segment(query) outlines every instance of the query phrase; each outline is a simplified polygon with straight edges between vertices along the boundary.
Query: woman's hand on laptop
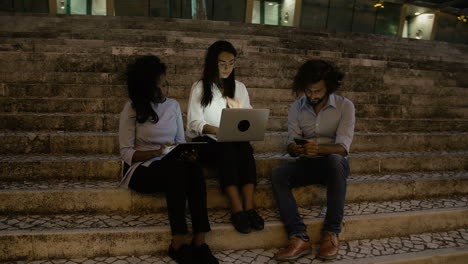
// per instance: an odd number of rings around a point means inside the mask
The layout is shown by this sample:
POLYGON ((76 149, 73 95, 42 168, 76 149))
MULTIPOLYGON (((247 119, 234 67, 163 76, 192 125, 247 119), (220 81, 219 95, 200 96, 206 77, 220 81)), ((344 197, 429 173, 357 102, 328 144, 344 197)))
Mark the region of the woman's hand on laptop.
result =
POLYGON ((241 105, 238 99, 235 98, 233 99, 229 97, 226 97, 226 101, 227 101, 228 108, 241 108, 241 105))
POLYGON ((218 131, 218 127, 213 126, 208 124, 206 124, 205 126, 204 124, 203 130, 203 134, 210 134, 217 135, 218 131))

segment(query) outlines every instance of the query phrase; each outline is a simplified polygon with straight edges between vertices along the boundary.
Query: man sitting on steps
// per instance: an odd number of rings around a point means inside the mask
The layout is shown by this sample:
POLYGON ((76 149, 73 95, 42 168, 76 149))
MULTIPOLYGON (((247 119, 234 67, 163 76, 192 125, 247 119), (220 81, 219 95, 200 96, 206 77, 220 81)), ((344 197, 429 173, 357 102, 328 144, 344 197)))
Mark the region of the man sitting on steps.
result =
POLYGON ((293 103, 288 114, 288 153, 293 157, 300 157, 275 170, 272 175, 273 192, 279 209, 281 219, 285 226, 289 239, 289 246, 275 255, 276 260, 294 260, 311 252, 311 243, 307 234, 306 226, 301 217, 294 197, 291 188, 314 184, 327 185, 327 211, 322 231, 322 236, 318 253, 318 257, 322 259, 334 259, 339 251, 339 242, 338 235, 341 231, 347 182, 346 181, 350 172, 347 156, 354 135, 355 119, 355 109, 353 103, 348 99, 334 93, 340 86, 343 75, 331 64, 321 60, 310 60, 301 66, 295 77, 292 89, 297 96, 302 94, 306 95, 293 103))

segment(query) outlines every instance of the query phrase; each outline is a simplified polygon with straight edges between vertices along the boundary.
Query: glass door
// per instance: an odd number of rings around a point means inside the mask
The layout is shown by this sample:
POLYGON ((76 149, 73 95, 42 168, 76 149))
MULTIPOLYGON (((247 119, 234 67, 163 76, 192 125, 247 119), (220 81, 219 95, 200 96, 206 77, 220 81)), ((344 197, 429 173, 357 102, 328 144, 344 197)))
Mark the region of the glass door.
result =
POLYGON ((85 15, 106 15, 106 0, 57 0, 57 14, 69 14, 76 15, 74 14, 85 15))
POLYGON ((272 25, 281 25, 281 11, 282 7, 281 0, 255 0, 254 2, 252 18, 252 23, 272 25))

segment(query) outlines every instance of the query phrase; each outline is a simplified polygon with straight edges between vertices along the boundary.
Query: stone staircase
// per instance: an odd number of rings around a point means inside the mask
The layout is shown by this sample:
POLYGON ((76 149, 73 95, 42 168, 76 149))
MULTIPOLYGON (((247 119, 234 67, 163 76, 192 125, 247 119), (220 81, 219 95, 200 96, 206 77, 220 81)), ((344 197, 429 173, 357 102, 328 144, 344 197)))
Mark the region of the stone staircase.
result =
MULTIPOLYGON (((253 107, 272 109, 265 141, 254 143, 259 183, 255 201, 267 222, 265 230, 245 235, 237 233, 229 223, 228 203, 212 178, 208 179, 208 202, 213 230, 206 239, 225 263, 276 263, 270 259, 275 249, 286 244, 286 236, 279 221, 268 178, 272 170, 291 159, 285 152, 287 111, 294 100, 289 88, 296 70, 306 59, 321 58, 335 62, 347 75, 341 93, 356 104, 356 132, 349 159, 352 173, 349 180, 342 249, 337 263, 395 263, 433 263, 412 261, 437 259, 452 263, 465 263, 468 259, 468 103, 468 46, 441 42, 421 41, 352 33, 313 32, 297 28, 285 28, 228 22, 128 17, 99 17, 2 14, 0 18, 0 213, 0 261, 18 261, 22 263, 38 260, 77 263, 165 263, 169 260, 159 255, 167 248, 170 237, 163 195, 147 196, 117 188, 123 165, 118 155, 118 115, 127 99, 122 73, 126 65, 135 55, 150 54, 158 55, 167 63, 171 97, 176 98, 185 112, 191 84, 200 77, 205 49, 215 40, 226 39, 234 43, 240 55, 236 65, 237 78, 247 85, 253 107)), ((324 211, 325 190, 317 185, 295 189, 295 193, 313 240, 317 242, 324 211)), ((301 263, 316 263, 312 255, 303 259, 301 263)))

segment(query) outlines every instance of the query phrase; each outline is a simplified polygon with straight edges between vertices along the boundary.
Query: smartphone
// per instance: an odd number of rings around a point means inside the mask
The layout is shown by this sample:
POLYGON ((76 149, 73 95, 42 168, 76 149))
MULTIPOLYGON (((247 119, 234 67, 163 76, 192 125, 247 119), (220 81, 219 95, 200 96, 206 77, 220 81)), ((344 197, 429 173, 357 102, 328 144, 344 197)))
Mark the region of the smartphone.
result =
POLYGON ((303 145, 309 142, 305 139, 298 138, 294 138, 295 143, 298 145, 303 145))

